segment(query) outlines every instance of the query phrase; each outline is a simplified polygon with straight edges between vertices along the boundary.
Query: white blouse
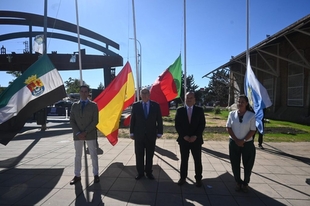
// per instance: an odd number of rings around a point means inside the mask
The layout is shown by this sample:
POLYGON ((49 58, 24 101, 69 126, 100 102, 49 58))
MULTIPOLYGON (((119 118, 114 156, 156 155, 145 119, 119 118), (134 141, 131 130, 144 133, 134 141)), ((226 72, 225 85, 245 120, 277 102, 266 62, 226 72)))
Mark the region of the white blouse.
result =
MULTIPOLYGON (((228 116, 226 127, 231 128, 234 133, 238 139, 244 139, 246 135, 247 135, 249 131, 255 131, 256 129, 256 125, 255 114, 252 112, 248 111, 247 110, 243 116, 243 118, 239 119, 238 112, 236 109, 235 111, 231 111, 228 116)), ((253 137, 252 137, 247 140, 248 141, 254 140, 253 139, 253 137)))

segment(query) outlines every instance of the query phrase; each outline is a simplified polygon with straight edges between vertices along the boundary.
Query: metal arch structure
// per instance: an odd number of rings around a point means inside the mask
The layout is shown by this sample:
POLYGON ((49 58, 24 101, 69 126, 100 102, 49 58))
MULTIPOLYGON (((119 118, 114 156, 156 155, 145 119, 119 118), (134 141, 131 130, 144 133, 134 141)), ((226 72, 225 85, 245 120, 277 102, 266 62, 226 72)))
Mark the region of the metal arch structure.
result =
MULTIPOLYGON (((0 25, 22 25, 29 26, 29 31, 11 33, 0 35, 0 42, 2 41, 19 38, 28 37, 30 46, 29 53, 16 54, 14 51, 12 54, 0 54, 0 71, 24 71, 37 60, 39 54, 32 54, 32 38, 39 34, 43 34, 43 31, 33 31, 33 26, 38 27, 44 27, 44 16, 29 13, 12 11, 0 11, 0 25), (10 61, 8 61, 8 55, 10 55, 10 61)), ((97 50, 103 53, 102 55, 86 55, 85 50, 81 50, 78 55, 82 55, 82 69, 92 69, 103 68, 104 76, 104 83, 106 87, 111 81, 111 71, 112 67, 123 66, 123 58, 113 51, 109 49, 110 47, 119 50, 119 44, 99 34, 80 26, 80 34, 103 44, 101 45, 85 39, 80 39, 80 43, 84 45, 97 50)), ((68 62, 72 54, 57 54, 57 52, 52 52, 52 54, 47 54, 55 66, 59 70, 79 70, 78 63, 68 62)), ((76 25, 68 22, 53 18, 47 16, 47 28, 51 28, 76 34, 76 25)), ((77 43, 78 41, 77 37, 66 34, 47 32, 47 37, 60 39, 77 43)))

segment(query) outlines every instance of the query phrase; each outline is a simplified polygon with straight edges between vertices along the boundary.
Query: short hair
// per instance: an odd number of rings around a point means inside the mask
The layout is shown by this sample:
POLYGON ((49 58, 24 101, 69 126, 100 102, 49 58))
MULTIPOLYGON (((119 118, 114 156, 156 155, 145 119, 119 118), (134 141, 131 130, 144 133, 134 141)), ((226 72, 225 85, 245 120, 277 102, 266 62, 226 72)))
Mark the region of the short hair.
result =
POLYGON ((145 88, 142 88, 140 92, 141 95, 143 92, 143 91, 147 91, 148 95, 150 93, 149 89, 145 88))
POLYGON ((195 92, 191 90, 187 92, 185 96, 188 96, 189 94, 193 94, 195 99, 196 99, 195 94, 195 92))
POLYGON ((90 91, 90 89, 88 85, 84 85, 80 86, 80 91, 82 88, 86 88, 88 91, 89 93, 90 91))

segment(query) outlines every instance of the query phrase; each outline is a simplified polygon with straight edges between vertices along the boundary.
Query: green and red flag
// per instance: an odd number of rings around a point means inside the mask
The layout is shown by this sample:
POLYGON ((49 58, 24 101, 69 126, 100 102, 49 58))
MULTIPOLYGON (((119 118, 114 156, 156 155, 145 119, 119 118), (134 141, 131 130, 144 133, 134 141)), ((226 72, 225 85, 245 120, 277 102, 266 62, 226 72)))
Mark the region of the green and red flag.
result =
POLYGON ((66 93, 61 76, 50 60, 47 55, 43 55, 32 65, 5 90, 0 95, 0 144, 7 145, 24 126, 27 120, 36 112, 58 101, 67 96, 66 93))
POLYGON ((182 68, 181 61, 181 55, 179 55, 179 56, 172 65, 168 66, 170 67, 164 71, 156 80, 152 86, 150 92, 150 99, 156 102, 160 105, 162 116, 168 116, 169 114, 169 101, 171 101, 175 99, 176 98, 180 97, 181 89, 182 68))

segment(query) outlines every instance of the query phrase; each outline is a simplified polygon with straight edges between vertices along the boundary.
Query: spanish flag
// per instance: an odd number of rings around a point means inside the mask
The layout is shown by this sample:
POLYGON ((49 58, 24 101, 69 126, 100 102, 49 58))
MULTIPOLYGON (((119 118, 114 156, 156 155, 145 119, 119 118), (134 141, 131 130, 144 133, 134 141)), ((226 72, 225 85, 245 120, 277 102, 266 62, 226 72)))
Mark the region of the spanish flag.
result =
POLYGON ((94 99, 98 106, 99 114, 99 121, 97 125, 98 130, 104 134, 113 146, 118 142, 118 132, 122 111, 132 104, 134 102, 135 94, 134 81, 132 71, 128 61, 121 71, 116 77, 103 92, 94 99))

